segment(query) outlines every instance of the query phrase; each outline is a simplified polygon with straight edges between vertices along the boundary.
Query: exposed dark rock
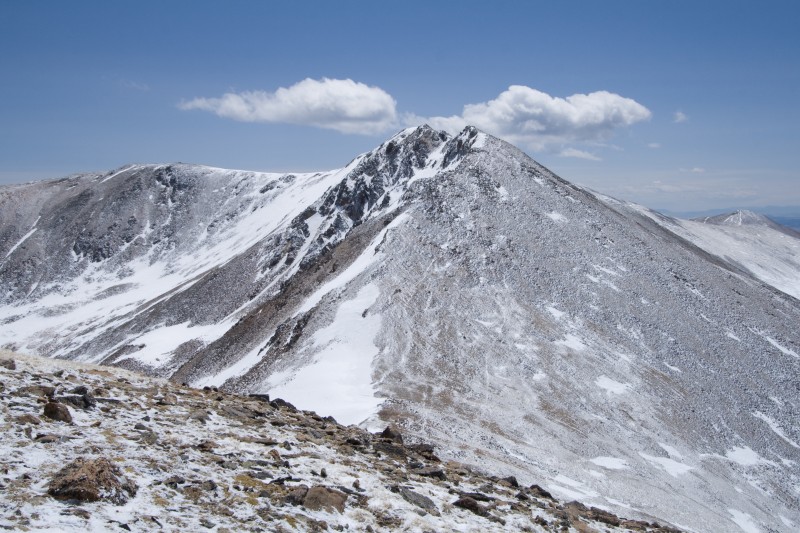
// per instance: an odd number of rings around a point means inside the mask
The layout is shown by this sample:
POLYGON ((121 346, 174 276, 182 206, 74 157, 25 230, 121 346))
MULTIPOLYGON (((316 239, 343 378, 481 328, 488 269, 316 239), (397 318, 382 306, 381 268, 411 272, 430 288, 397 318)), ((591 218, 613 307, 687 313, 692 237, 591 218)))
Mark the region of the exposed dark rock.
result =
POLYGON ((163 481, 162 482, 163 484, 170 487, 174 489, 181 485, 186 483, 186 479, 181 476, 171 476, 163 481))
POLYGON ((480 504, 476 500, 470 497, 466 496, 460 498, 453 503, 454 506, 462 508, 468 510, 473 513, 477 515, 485 517, 488 515, 488 511, 480 504))
POLYGON ((440 516, 440 513, 434 502, 429 498, 414 491, 406 487, 401 486, 399 487, 393 487, 403 498, 405 500, 410 503, 419 507, 427 512, 436 516, 440 516))
POLYGON ((381 438, 389 440, 395 442, 399 444, 403 444, 403 439, 402 435, 399 430, 395 427, 391 426, 387 426, 380 435, 381 438))
POLYGON ((209 420, 210 416, 208 412, 204 410, 197 409, 189 413, 188 418, 190 420, 195 420, 203 424, 204 424, 209 420))
POLYGON ((494 501, 496 498, 487 495, 480 492, 463 492, 459 493, 462 497, 471 498, 477 501, 481 501, 485 502, 494 501))
POLYGON ((37 434, 33 439, 35 442, 44 444, 57 442, 62 439, 58 435, 50 434, 37 434))
POLYGON ((269 394, 262 394, 258 393, 260 394, 249 394, 248 397, 267 403, 270 403, 270 398, 269 394))
POLYGON ((545 498, 551 500, 555 500, 551 493, 544 489, 538 485, 534 484, 529 487, 529 491, 535 496, 541 498, 545 498))
POLYGON ((178 399, 176 395, 171 393, 168 393, 158 400, 159 405, 169 406, 173 406, 178 404, 178 399))
POLYGON ((10 359, 0 359, 0 367, 4 368, 11 371, 16 370, 16 364, 14 360, 10 359))
POLYGON ((344 512, 345 505, 348 495, 342 492, 334 489, 321 486, 312 486, 308 491, 303 500, 303 506, 310 510, 334 509, 340 512, 344 512))
POLYGON ((380 440, 373 443, 373 449, 377 452, 383 453, 400 458, 405 458, 407 454, 406 448, 402 446, 389 441, 384 441, 380 440))
POLYGON ((196 449, 200 451, 207 452, 211 452, 218 445, 214 442, 209 440, 206 440, 196 445, 196 449))
POLYGON ((300 485, 295 487, 287 494, 285 498, 285 502, 292 505, 302 505, 307 494, 309 490, 308 486, 304 485, 300 485))
POLYGON ((72 416, 68 407, 61 403, 51 401, 45 404, 43 412, 44 416, 55 421, 60 421, 68 423, 72 423, 72 416))
POLYGON ((441 468, 435 467, 425 467, 421 468, 411 469, 409 471, 410 473, 426 477, 431 477, 439 479, 443 481, 447 479, 445 472, 441 468))
POLYGON ((16 394, 21 395, 30 395, 41 396, 45 397, 52 398, 55 393, 56 389, 55 387, 44 385, 31 385, 20 388, 16 392, 16 394))
POLYGON ((91 513, 84 509, 77 507, 73 507, 75 508, 70 508, 62 510, 59 514, 66 516, 76 516, 88 520, 91 518, 91 513))
POLYGON ((519 488, 520 486, 515 476, 508 476, 504 478, 501 478, 500 482, 504 482, 509 486, 515 488, 519 488))
POLYGON ((88 392, 81 395, 77 395, 59 396, 55 398, 59 402, 72 405, 73 406, 80 409, 86 409, 94 407, 97 403, 95 398, 88 392))
POLYGON ((276 398, 268 403, 275 409, 286 409, 290 411, 297 411, 297 408, 292 404, 280 398, 276 398))
POLYGON ((15 421, 19 424, 41 425, 41 420, 37 417, 31 414, 26 413, 17 417, 15 421))
POLYGON ((118 505, 126 503, 128 499, 136 494, 137 490, 136 484, 124 477, 116 466, 107 459, 86 459, 80 458, 61 469, 52 479, 48 488, 48 494, 59 500, 95 501, 106 500, 118 505))

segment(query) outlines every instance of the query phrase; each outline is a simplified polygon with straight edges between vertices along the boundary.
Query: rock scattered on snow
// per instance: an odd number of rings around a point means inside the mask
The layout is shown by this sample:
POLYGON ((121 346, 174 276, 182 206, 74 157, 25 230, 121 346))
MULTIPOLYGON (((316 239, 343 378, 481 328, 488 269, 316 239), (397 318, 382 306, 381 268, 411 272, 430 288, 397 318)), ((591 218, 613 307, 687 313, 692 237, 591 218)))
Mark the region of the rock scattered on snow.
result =
MULTIPOLYGON (((558 531, 563 529, 609 531, 629 530, 658 532, 673 531, 644 521, 630 521, 577 503, 564 506, 538 487, 516 487, 513 478, 488 477, 464 465, 438 460, 431 445, 420 443, 401 444, 395 429, 374 435, 356 426, 346 427, 310 411, 297 410, 285 402, 193 389, 119 369, 107 369, 70 362, 19 356, 14 370, 0 364, 0 379, 8 390, 0 395, 0 430, 6 438, 0 444, 0 527, 12 529, 74 531, 96 530, 277 531, 558 531), (37 388, 47 383, 56 390, 76 391, 71 383, 77 381, 96 393, 97 407, 74 410, 72 424, 47 424, 48 433, 33 434, 42 400, 37 388), (205 413, 204 417, 189 417, 189 413, 205 413), (171 395, 178 401, 163 401, 171 395)), ((52 409, 67 408, 63 403, 48 402, 52 409)))

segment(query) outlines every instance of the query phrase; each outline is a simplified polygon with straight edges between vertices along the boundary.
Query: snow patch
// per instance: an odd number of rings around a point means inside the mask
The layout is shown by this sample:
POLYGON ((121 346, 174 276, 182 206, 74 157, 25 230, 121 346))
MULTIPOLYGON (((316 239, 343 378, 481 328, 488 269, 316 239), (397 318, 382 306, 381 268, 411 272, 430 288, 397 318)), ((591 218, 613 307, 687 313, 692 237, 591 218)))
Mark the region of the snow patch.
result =
POLYGON ((342 303, 337 310, 333 323, 313 334, 314 347, 321 348, 312 363, 298 370, 280 372, 271 376, 268 391, 271 396, 284 398, 300 408, 329 413, 339 422, 346 425, 358 424, 377 412, 382 400, 375 397, 372 381, 372 363, 379 350, 373 342, 381 326, 381 315, 369 313, 362 317, 363 312, 374 304, 380 293, 376 284, 369 284, 362 288, 354 299, 342 303))
POLYGON ((132 170, 137 167, 135 166, 137 165, 133 165, 126 167, 117 172, 112 174, 100 181, 100 183, 103 183, 110 180, 115 177, 127 171, 132 170))
POLYGON ((683 459, 682 454, 675 448, 667 444, 663 443, 659 443, 659 446, 667 452, 670 456, 675 458, 679 460, 683 459))
POLYGON ((788 437, 780 427, 776 421, 764 414, 758 411, 753 413, 753 416, 762 420, 767 423, 773 432, 795 448, 799 448, 800 450, 800 445, 799 445, 788 437))
POLYGON ((629 468, 629 467, 625 460, 619 458, 603 456, 599 456, 589 460, 591 462, 606 469, 613 470, 620 470, 629 468))
POLYGON ((544 214, 547 216, 547 217, 556 222, 563 223, 568 222, 568 219, 563 215, 557 212, 552 212, 544 214))
POLYGON ((579 337, 572 334, 567 334, 564 340, 560 340, 555 342, 555 344, 563 346, 572 349, 576 351, 580 351, 585 350, 586 346, 579 337))
MULTIPOLYGON (((10 248, 5 257, 7 258, 21 245, 31 236, 37 231, 34 222, 34 227, 25 234, 15 245, 10 248)), ((38 218, 37 221, 38 223, 38 218)))
POLYGON ((727 450, 725 457, 734 462, 743 466, 752 466, 762 462, 762 458, 754 451, 748 447, 736 447, 728 451, 727 450))
POLYGON ((143 348, 128 356, 117 360, 116 363, 128 359, 134 359, 154 368, 160 367, 171 360, 173 352, 183 343, 197 339, 207 342, 218 338, 226 332, 233 324, 225 322, 212 325, 191 325, 189 321, 171 326, 162 326, 138 336, 131 336, 125 344, 143 345, 143 348))
POLYGON ((765 335, 762 335, 763 338, 772 345, 785 355, 789 355, 795 358, 800 358, 800 357, 796 352, 781 345, 777 341, 770 337, 765 335))
POLYGON ((670 475, 674 477, 684 474, 693 469, 692 467, 671 459, 669 458, 652 456, 639 451, 639 455, 649 462, 662 468, 670 475))
POLYGON ((760 529, 756 525, 750 515, 741 511, 729 507, 728 511, 732 517, 732 521, 738 525, 745 533, 760 533, 760 529))
POLYGON ((626 383, 621 383, 614 380, 604 375, 602 375, 595 381, 595 385, 605 390, 611 394, 623 394, 628 392, 630 385, 626 383))

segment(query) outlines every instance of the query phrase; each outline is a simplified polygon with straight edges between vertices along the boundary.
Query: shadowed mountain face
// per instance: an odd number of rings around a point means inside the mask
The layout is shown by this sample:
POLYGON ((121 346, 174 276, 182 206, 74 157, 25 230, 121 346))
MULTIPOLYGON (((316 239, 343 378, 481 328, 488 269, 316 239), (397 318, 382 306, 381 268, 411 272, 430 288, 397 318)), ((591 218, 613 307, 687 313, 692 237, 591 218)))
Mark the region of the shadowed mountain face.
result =
POLYGON ((423 127, 407 130, 337 171, 302 175, 260 174, 181 165, 124 167, 115 172, 0 189, 0 346, 52 356, 126 366, 198 385, 217 385, 240 392, 268 392, 346 422, 376 426, 391 421, 465 462, 540 483, 561 496, 701 531, 762 530, 791 531, 800 523, 800 432, 799 301, 756 278, 760 272, 708 245, 722 242, 717 226, 688 221, 716 232, 694 238, 685 223, 582 190, 559 178, 511 146, 469 127, 455 138, 423 127))

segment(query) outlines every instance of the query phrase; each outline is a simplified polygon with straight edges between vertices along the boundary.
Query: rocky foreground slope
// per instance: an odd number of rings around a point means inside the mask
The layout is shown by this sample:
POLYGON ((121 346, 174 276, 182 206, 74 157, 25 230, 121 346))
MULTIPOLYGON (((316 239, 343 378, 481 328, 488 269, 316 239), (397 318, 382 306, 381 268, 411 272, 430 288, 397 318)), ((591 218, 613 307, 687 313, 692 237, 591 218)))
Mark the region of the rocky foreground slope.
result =
POLYGON ((521 486, 514 477, 491 477, 454 462, 441 462, 433 445, 406 443, 399 432, 388 429, 375 435, 355 426, 344 427, 329 417, 298 410, 282 400, 234 395, 211 389, 198 390, 127 371, 31 357, 2 352, 0 364, 0 528, 24 531, 577 531, 581 532, 628 531, 670 532, 676 529, 652 523, 623 519, 601 509, 561 502, 537 485, 521 486))

